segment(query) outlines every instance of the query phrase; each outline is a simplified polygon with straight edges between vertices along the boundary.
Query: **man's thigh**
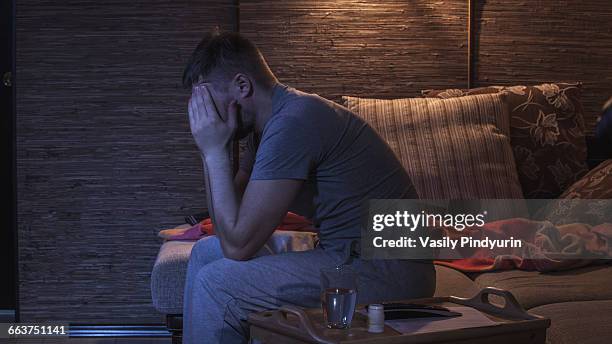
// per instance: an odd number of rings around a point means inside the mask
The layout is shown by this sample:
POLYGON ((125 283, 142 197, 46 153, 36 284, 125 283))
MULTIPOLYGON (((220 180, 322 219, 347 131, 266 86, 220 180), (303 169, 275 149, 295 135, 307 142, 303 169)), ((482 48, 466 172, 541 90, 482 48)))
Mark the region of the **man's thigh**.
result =
POLYGON ((308 251, 285 253, 259 257, 246 261, 236 261, 224 258, 213 262, 202 268, 196 277, 209 291, 226 300, 231 299, 245 311, 260 311, 266 309, 273 309, 285 304, 291 304, 303 307, 320 307, 320 268, 331 267, 346 263, 359 274, 358 302, 365 303, 432 296, 435 285, 435 270, 430 262, 394 261, 377 260, 371 261, 356 259, 347 262, 344 252, 316 248, 308 251))
POLYGON ((198 274, 197 278, 207 289, 218 296, 222 295, 235 301, 246 311, 257 311, 276 308, 284 304, 292 304, 304 307, 317 307, 320 303, 320 269, 324 267, 335 266, 341 263, 343 259, 342 252, 324 250, 319 248, 311 250, 298 252, 290 252, 259 257, 246 261, 237 261, 224 258, 215 261, 203 267, 198 274))

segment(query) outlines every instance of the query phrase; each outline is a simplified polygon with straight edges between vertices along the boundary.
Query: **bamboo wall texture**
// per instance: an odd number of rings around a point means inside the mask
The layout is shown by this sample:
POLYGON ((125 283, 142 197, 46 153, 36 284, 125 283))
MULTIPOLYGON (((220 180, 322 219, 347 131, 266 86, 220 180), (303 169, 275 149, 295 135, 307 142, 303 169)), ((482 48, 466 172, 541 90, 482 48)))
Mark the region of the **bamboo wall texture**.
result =
POLYGON ((490 0, 477 2, 478 46, 476 80, 481 85, 524 83, 534 83, 550 81, 580 81, 584 83, 583 100, 588 131, 592 132, 598 115, 604 103, 612 94, 612 2, 608 0, 559 1, 551 0, 524 1, 490 0))
POLYGON ((256 42, 281 80, 294 87, 316 93, 336 101, 344 94, 390 98, 417 95, 421 89, 433 87, 465 87, 467 83, 466 25, 467 2, 458 0, 444 1, 421 1, 387 0, 375 1, 349 0, 300 1, 244 0, 240 4, 240 31, 256 42))
POLYGON ((89 0, 45 1, 18 0, 17 5, 17 120, 20 292, 21 317, 26 321, 61 319, 74 322, 131 323, 162 322, 163 318, 151 306, 149 276, 160 242, 156 235, 159 229, 181 223, 184 215, 196 212, 205 205, 201 162, 191 136, 185 110, 188 94, 180 85, 183 64, 205 31, 216 25, 231 30, 236 19, 229 1, 124 0, 104 1, 89 0))
MULTIPOLYGON (((204 203, 200 162, 190 136, 184 108, 189 94, 179 87, 182 65, 204 31, 216 25, 229 30, 236 24, 234 0, 171 1, 167 0, 104 1, 82 0, 52 1, 17 0, 17 139, 20 288, 21 315, 24 321, 53 320, 105 323, 162 322, 150 303, 149 276, 160 242, 156 237, 158 229, 181 222, 183 214, 196 212, 204 203)), ((239 29, 259 45, 282 82, 336 100, 343 94, 389 98, 417 95, 422 88, 463 87, 467 84, 466 23, 467 1, 342 0, 306 1, 241 0, 239 29)), ((477 1, 479 38, 476 82, 481 85, 531 82, 580 80, 585 82, 585 101, 592 127, 594 112, 612 92, 611 52, 612 4, 607 0, 565 1, 477 1)))

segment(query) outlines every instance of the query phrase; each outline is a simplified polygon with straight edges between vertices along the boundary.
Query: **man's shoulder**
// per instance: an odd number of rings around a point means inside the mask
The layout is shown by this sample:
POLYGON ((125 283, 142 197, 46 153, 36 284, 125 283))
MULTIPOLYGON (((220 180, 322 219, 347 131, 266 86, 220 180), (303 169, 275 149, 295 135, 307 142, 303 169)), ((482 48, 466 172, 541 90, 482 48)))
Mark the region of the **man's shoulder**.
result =
POLYGON ((307 113, 318 112, 333 111, 338 104, 315 93, 310 93, 293 88, 289 88, 286 100, 283 107, 286 110, 290 110, 296 113, 307 113))
POLYGON ((286 99, 282 106, 272 119, 275 126, 303 127, 304 131, 310 128, 315 129, 326 123, 329 124, 340 119, 339 113, 340 105, 333 102, 316 94, 308 93, 296 90, 286 99))

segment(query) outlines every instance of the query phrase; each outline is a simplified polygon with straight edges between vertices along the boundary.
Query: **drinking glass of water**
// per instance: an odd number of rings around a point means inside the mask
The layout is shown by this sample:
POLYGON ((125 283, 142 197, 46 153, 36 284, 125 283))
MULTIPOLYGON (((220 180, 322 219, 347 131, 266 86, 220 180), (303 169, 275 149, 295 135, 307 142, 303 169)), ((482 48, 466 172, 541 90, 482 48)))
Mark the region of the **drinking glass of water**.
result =
POLYGON ((356 306, 357 298, 357 278, 358 274, 348 266, 337 266, 335 267, 325 268, 321 269, 321 299, 324 316, 328 328, 344 329, 350 327, 356 306))

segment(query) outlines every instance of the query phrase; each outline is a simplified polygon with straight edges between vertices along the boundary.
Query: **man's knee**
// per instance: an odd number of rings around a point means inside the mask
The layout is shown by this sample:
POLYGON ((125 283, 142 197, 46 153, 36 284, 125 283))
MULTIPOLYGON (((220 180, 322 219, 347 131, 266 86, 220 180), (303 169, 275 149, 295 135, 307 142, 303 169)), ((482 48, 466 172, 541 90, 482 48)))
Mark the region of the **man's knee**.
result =
POLYGON ((219 241, 217 237, 213 236, 209 236, 198 240, 194 245, 191 252, 190 259, 200 264, 206 264, 218 259, 223 256, 219 241))
POLYGON ((242 287, 244 287, 244 283, 240 283, 240 278, 244 273, 244 262, 237 261, 225 258, 221 258, 203 266, 198 272, 196 276, 196 280, 199 286, 216 295, 224 294, 230 296, 235 296, 233 291, 242 287))

